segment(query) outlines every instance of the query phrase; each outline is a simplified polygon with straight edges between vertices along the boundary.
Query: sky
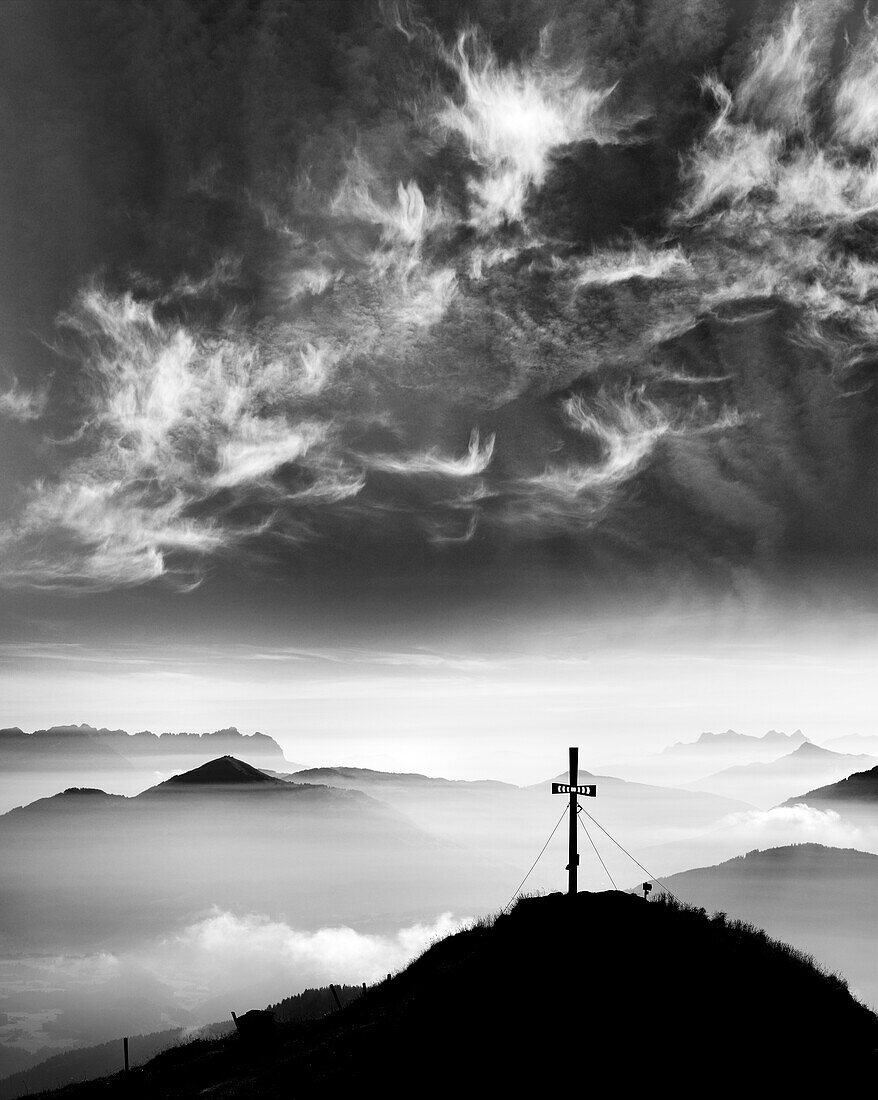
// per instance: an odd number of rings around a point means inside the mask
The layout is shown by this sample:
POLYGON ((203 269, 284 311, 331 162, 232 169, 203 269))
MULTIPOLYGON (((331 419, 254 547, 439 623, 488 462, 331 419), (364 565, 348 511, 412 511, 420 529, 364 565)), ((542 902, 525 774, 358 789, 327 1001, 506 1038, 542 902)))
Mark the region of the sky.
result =
POLYGON ((868 684, 874 669, 876 502, 874 217, 878 204, 878 27, 854 0, 708 0, 365 3, 7 0, 0 13, 0 631, 0 724, 31 728, 73 720, 131 728, 258 728, 277 737, 291 759, 528 776, 575 734, 606 759, 731 726, 753 733, 800 727, 814 737, 869 731, 868 684))

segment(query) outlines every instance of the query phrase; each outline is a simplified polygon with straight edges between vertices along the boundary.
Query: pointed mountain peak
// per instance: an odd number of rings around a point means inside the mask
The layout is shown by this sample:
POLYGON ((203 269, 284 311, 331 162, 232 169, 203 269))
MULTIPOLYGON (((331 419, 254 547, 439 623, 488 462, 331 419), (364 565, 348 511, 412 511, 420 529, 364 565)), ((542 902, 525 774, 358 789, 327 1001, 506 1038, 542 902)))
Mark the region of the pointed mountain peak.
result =
POLYGON ((803 740, 788 756, 798 759, 804 758, 833 757, 840 755, 830 750, 814 744, 807 740, 803 740))
POLYGON ((232 756, 228 755, 210 761, 196 768, 173 777, 152 789, 156 790, 206 786, 237 787, 259 785, 265 787, 287 787, 285 783, 232 756))

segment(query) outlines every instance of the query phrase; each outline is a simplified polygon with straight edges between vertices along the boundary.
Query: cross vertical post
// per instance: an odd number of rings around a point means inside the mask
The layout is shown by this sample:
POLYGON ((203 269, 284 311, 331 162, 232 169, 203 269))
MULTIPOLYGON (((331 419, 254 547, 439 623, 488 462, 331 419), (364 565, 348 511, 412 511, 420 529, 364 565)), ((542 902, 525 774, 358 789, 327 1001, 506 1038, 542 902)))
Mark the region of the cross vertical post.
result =
POLYGON ((577 890, 577 874, 578 866, 577 837, 576 831, 578 812, 578 794, 577 790, 578 778, 578 747, 569 747, 569 783, 570 787, 569 820, 569 852, 568 875, 568 893, 571 897, 575 897, 577 890))
MULTIPOLYGON (((569 783, 551 782, 551 794, 569 795, 569 859, 567 867, 568 873, 568 895, 574 898, 577 892, 577 875, 579 858, 577 850, 577 835, 576 828, 579 809, 578 798, 584 796, 594 797, 597 793, 595 783, 578 785, 578 747, 569 747, 569 783)), ((560 824, 560 819, 555 828, 560 824)))

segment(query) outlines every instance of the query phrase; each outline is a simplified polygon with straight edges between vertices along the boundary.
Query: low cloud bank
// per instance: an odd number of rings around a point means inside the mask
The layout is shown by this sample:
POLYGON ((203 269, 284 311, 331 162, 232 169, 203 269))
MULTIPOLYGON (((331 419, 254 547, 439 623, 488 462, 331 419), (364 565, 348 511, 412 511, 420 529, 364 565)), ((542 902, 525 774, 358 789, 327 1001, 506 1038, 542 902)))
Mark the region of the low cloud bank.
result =
POLYGON ((375 982, 400 969, 434 942, 463 928, 469 920, 445 912, 431 922, 416 923, 385 933, 362 932, 344 925, 305 931, 263 914, 238 914, 218 908, 188 926, 128 951, 81 956, 46 956, 0 960, 0 993, 6 1021, 0 1028, 0 1045, 9 1044, 36 1050, 102 1042, 127 1034, 146 1033, 174 1026, 193 1027, 227 1017, 231 1007, 240 1012, 272 1003, 311 987, 375 982))
POLYGON ((360 932, 348 926, 328 927, 312 931, 301 930, 261 914, 240 915, 217 909, 204 919, 194 923, 150 949, 143 963, 156 973, 179 974, 214 993, 241 987, 264 986, 268 999, 288 995, 309 986, 342 983, 374 982, 401 968, 435 941, 459 930, 467 921, 445 912, 432 923, 419 923, 381 934, 360 932))
POLYGON ((861 826, 848 821, 832 810, 823 811, 804 804, 776 807, 767 811, 753 810, 732 815, 723 822, 723 836, 733 837, 749 847, 765 848, 800 843, 817 843, 832 847, 855 848, 862 851, 878 853, 878 828, 861 826))

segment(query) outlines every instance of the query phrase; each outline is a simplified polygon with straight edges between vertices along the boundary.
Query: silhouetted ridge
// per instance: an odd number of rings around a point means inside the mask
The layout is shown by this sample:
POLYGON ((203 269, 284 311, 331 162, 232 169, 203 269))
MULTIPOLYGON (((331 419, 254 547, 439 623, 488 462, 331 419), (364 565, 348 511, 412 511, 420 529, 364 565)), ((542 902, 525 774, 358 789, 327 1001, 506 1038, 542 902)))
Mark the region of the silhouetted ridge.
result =
POLYGON ((787 800, 784 805, 790 806, 804 802, 815 804, 850 801, 874 802, 878 809, 878 766, 867 770, 854 773, 838 782, 826 785, 787 800))
POLYGON ((391 772, 348 766, 328 766, 303 769, 287 775, 288 779, 306 783, 345 784, 352 782, 371 785, 423 786, 472 789, 516 790, 515 785, 495 780, 458 780, 426 775, 419 773, 391 772))
POLYGON ((669 1084, 683 1095, 765 1095, 765 1089, 804 1089, 806 1096, 843 1078, 847 1090, 864 1084, 875 1073, 878 1019, 851 997, 843 981, 816 969, 806 957, 749 926, 695 910, 610 892, 526 899, 505 915, 438 942, 397 977, 375 986, 343 1009, 316 1021, 279 1026, 274 1044, 254 1053, 240 1037, 167 1051, 138 1072, 64 1092, 70 1098, 214 1097, 311 1098, 332 1096, 433 1097, 543 1096, 575 1081, 578 1092, 669 1084))
POLYGON ((110 808, 115 809, 125 805, 129 800, 123 796, 109 793, 97 788, 70 787, 59 793, 39 799, 25 805, 16 807, 2 817, 19 819, 22 814, 32 815, 49 814, 53 815, 74 813, 78 816, 110 808))
MULTIPOLYGON (((566 770, 548 779, 532 786, 536 788, 544 788, 553 782, 562 783, 566 784, 570 782, 570 772, 566 770)), ((585 781, 598 778, 609 779, 615 782, 625 782, 622 780, 617 780, 613 777, 607 776, 598 776, 594 773, 583 768, 579 768, 578 773, 578 780, 585 781)))
POLYGON ((853 872, 862 877, 869 876, 878 878, 878 855, 851 848, 842 848, 811 842, 762 849, 754 849, 712 866, 694 868, 663 877, 662 881, 679 893, 684 892, 690 897, 698 895, 686 886, 697 876, 711 875, 756 874, 776 883, 780 881, 779 876, 789 869, 801 870, 803 882, 807 885, 809 878, 815 888, 817 877, 830 876, 848 879, 853 872))
MULTIPOLYGON (((273 1012, 279 1023, 290 1023, 303 1019, 311 1019, 325 1015, 334 1011, 337 1004, 329 986, 307 988, 301 993, 285 998, 276 1004, 269 1006, 269 1010, 273 1012)), ((362 986, 335 985, 335 992, 343 1006, 360 997, 364 992, 362 986)))
POLYGON ((151 790, 206 786, 244 786, 257 785, 279 787, 287 786, 281 781, 267 775, 258 769, 232 756, 225 756, 208 762, 196 768, 173 777, 151 790))
MULTIPOLYGON (((58 1088, 58 1082, 75 1082, 86 1081, 100 1074, 113 1074, 119 1065, 121 1044, 117 1038, 112 1040, 47 1056, 29 1068, 0 1078, 0 1100, 31 1096, 40 1089, 58 1088)), ((214 1038, 230 1033, 234 1028, 232 1020, 200 1026, 195 1033, 188 1031, 188 1040, 184 1040, 183 1028, 175 1027, 144 1034, 130 1035, 130 1053, 131 1065, 141 1065, 162 1051, 183 1041, 191 1041, 197 1036, 214 1038)))
POLYGON ((418 773, 406 773, 384 772, 366 768, 342 766, 327 766, 303 769, 293 773, 295 778, 306 782, 331 780, 333 778, 358 779, 379 781, 386 780, 424 782, 434 782, 434 778, 418 773))

